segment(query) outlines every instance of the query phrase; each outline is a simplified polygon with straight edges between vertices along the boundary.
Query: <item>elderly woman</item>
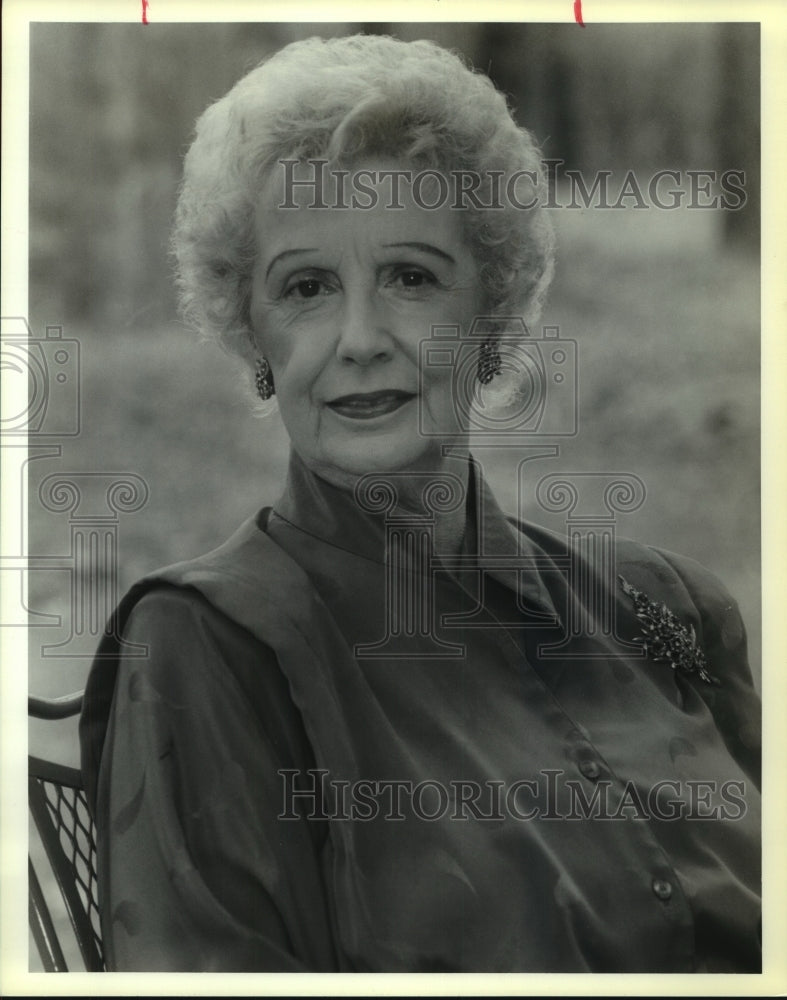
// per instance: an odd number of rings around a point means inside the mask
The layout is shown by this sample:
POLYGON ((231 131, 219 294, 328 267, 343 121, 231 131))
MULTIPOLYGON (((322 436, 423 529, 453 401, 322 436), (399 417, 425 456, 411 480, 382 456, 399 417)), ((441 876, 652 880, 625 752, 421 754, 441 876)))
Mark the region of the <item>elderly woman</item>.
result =
POLYGON ((470 410, 502 396, 502 413, 518 412, 513 358, 536 317, 552 272, 552 232, 538 204, 539 153, 490 82, 435 45, 372 36, 293 43, 254 71, 202 115, 186 164, 174 238, 186 314, 247 361, 263 401, 276 400, 293 448, 281 499, 252 518, 220 549, 145 578, 122 600, 90 675, 82 721, 83 768, 98 826, 103 928, 109 969, 271 971, 755 971, 759 970, 758 706, 746 660, 744 631, 733 601, 716 580, 690 560, 631 543, 618 543, 612 572, 552 533, 503 515, 469 450, 470 410))

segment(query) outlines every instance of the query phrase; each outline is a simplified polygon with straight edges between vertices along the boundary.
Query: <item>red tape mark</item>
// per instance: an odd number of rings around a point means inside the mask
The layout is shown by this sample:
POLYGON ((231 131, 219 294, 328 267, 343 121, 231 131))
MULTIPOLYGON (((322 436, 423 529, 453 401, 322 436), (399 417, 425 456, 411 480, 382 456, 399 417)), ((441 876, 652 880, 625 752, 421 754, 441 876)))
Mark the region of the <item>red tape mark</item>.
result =
POLYGON ((585 27, 582 15, 582 9, 581 0, 575 0, 573 5, 575 20, 580 26, 585 27))
MULTIPOLYGON (((142 0, 142 25, 148 25, 147 11, 149 4, 149 0, 142 0)), ((575 1, 575 10, 577 5, 575 1)))

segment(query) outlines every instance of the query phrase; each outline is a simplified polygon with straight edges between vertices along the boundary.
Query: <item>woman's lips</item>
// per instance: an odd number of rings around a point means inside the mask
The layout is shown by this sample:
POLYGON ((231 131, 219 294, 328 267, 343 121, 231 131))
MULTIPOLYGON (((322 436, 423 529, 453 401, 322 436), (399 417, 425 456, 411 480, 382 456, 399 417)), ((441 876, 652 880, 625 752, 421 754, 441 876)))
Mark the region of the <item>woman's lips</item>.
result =
POLYGON ((399 390, 382 390, 377 392, 352 394, 338 397, 327 404, 330 408, 341 415, 355 419, 370 419, 394 412, 414 397, 415 394, 399 390))

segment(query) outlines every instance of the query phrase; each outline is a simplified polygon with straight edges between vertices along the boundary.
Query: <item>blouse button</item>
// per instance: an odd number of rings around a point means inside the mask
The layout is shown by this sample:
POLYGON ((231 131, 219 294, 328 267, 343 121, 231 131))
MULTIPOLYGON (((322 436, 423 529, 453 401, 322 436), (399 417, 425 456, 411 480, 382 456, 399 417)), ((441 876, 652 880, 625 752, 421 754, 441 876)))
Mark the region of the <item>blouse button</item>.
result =
POLYGON ((579 769, 583 776, 591 780, 595 780, 601 775, 601 769, 597 761, 592 759, 584 759, 579 762, 579 769))
POLYGON ((673 888, 669 881, 662 879, 654 879, 652 883, 652 889, 654 893, 660 900, 665 901, 669 900, 672 896, 673 888))

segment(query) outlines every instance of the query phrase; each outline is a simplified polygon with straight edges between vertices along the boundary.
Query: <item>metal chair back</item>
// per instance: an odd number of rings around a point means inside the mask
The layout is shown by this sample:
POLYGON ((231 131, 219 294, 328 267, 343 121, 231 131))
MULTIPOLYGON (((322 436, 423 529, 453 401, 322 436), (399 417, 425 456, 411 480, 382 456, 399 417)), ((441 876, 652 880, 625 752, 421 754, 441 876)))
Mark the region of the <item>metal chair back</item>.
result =
MULTIPOLYGON (((105 967, 101 935, 97 888, 97 865, 94 824, 88 808, 80 770, 30 755, 28 759, 29 808, 46 853, 47 859, 67 912, 87 971, 103 971, 105 967)), ((62 948, 33 862, 29 857, 29 924, 45 971, 68 971, 62 948)), ((81 709, 82 693, 57 699, 28 698, 28 715, 40 719, 62 719, 78 714, 81 709)))

